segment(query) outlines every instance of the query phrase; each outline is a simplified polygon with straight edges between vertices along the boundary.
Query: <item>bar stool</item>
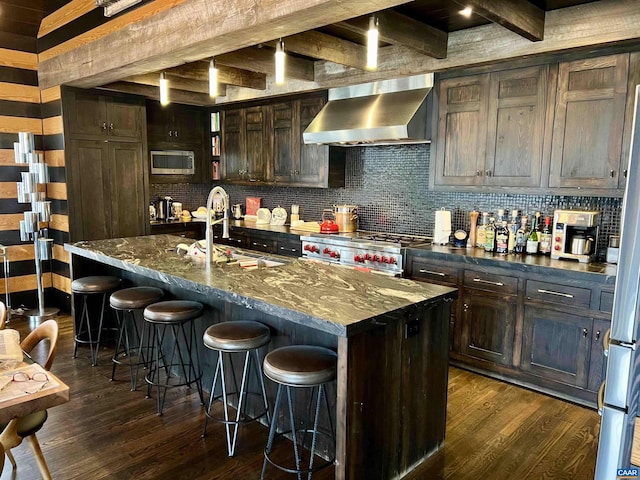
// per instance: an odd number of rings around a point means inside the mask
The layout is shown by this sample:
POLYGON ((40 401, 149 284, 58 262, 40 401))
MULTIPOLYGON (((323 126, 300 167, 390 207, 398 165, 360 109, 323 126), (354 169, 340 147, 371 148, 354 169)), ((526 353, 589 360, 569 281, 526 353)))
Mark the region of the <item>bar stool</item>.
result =
POLYGON ((267 397, 262 374, 261 364, 258 354, 258 349, 270 342, 270 330, 266 325, 253 321, 232 321, 215 324, 209 327, 203 335, 204 346, 219 353, 205 416, 202 437, 206 435, 207 424, 209 419, 220 421, 225 424, 228 452, 229 457, 234 455, 239 425, 256 420, 266 415, 269 423, 269 414, 267 397), (247 386, 249 370, 253 370, 260 386, 264 411, 253 417, 246 416, 247 396, 256 393, 248 392, 247 386), (232 353, 245 353, 240 390, 238 388, 232 361, 232 353), (227 392, 224 356, 226 352, 230 364, 235 390, 227 392), (213 401, 222 397, 224 408, 224 419, 219 419, 212 416, 211 409, 213 401), (235 395, 238 400, 235 420, 230 420, 228 398, 235 395), (220 377, 222 394, 215 397, 215 391, 218 381, 220 377), (255 367, 251 369, 252 351, 255 367), (231 437, 231 429, 233 425, 233 434, 231 437))
POLYGON ((144 380, 148 383, 147 398, 150 398, 153 385, 157 387, 157 415, 162 415, 163 408, 167 390, 174 387, 196 385, 201 402, 204 405, 201 381, 202 375, 198 354, 198 344, 195 333, 195 320, 201 316, 204 307, 200 302, 181 300, 173 300, 155 303, 146 307, 143 314, 145 321, 150 323, 152 335, 151 345, 153 350, 152 360, 144 380), (179 377, 172 373, 172 369, 178 369, 183 376, 179 377), (162 347, 165 343, 167 348, 162 347))
POLYGON ((121 279, 113 276, 89 276, 74 280, 71 285, 72 292, 76 294, 82 295, 82 311, 80 321, 75 336, 75 341, 73 358, 77 358, 77 349, 79 344, 88 344, 90 348, 91 358, 93 367, 97 365, 98 355, 99 350, 104 317, 107 294, 119 288, 121 284, 121 279), (88 310, 88 303, 89 297, 102 296, 100 314, 97 328, 93 323, 88 310))
POLYGON ((335 434, 329 405, 326 393, 326 384, 336 378, 337 353, 323 347, 304 345, 294 345, 278 348, 267 354, 264 360, 264 374, 270 379, 278 384, 277 392, 267 444, 264 453, 264 458, 261 479, 264 479, 268 462, 279 469, 289 473, 295 473, 300 479, 302 474, 307 474, 310 480, 313 472, 332 464, 335 459, 335 455, 328 461, 313 467, 317 436, 327 434, 318 430, 320 407, 323 395, 327 411, 331 433, 331 440, 335 451, 335 434), (311 401, 313 397, 313 390, 317 390, 314 420, 312 429, 297 429, 294 415, 291 388, 312 388, 311 401), (291 432, 293 442, 295 462, 295 468, 290 468, 277 462, 270 457, 275 437, 282 436, 291 432), (289 430, 276 434, 280 406, 282 399, 283 389, 286 389, 287 399, 289 410, 289 430), (299 451, 298 440, 298 432, 303 432, 302 448, 308 432, 312 434, 309 463, 307 468, 301 468, 302 459, 299 451))
POLYGON ((132 287, 116 291, 110 295, 110 306, 114 310, 118 326, 118 339, 112 361, 113 365, 111 380, 115 380, 116 366, 125 364, 120 358, 127 357, 129 366, 132 391, 137 390, 137 376, 140 364, 147 366, 150 359, 147 355, 146 359, 143 350, 148 352, 148 335, 146 335, 148 323, 143 321, 142 327, 139 331, 135 315, 141 315, 144 308, 153 303, 160 301, 163 296, 163 290, 153 287, 132 287), (133 352, 138 357, 134 363, 131 358, 133 352))

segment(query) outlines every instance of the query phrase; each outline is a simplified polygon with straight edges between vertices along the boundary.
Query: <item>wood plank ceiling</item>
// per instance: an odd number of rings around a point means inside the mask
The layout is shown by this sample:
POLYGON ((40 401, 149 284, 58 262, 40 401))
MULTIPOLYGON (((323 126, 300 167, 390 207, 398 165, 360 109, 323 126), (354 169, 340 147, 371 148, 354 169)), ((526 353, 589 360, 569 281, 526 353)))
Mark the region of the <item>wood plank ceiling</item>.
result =
MULTIPOLYGON (((417 0, 375 13, 379 20, 381 60, 404 53, 440 59, 447 58, 447 41, 450 33, 495 23, 531 42, 544 40, 545 12, 593 2, 591 0, 417 0), (471 7, 473 11, 469 16, 461 15, 463 7, 471 7)), ((317 64, 333 65, 337 68, 352 68, 364 71, 366 31, 370 15, 364 15, 283 37, 287 58, 287 80, 314 86, 317 64)), ((275 39, 217 55, 215 59, 220 71, 219 80, 223 88, 222 95, 226 95, 225 86, 240 87, 244 93, 228 100, 267 96, 273 83, 275 39)), ((161 69, 167 74, 175 98, 181 98, 183 102, 206 105, 214 102, 208 97, 208 57, 180 64, 161 69)), ((25 16, 25 10, 31 9, 42 14, 50 13, 63 4, 80 0, 32 0, 29 8, 18 6, 22 0, 0 0, 0 8, 11 8, 14 13, 12 21, 0 16, 0 30, 22 27, 37 32, 38 15, 25 16)), ((144 73, 119 79, 100 86, 109 89, 136 93, 156 98, 160 70, 152 70, 144 73)), ((39 40, 45 49, 52 40, 52 33, 39 40)), ((99 18, 94 10, 84 16, 94 22, 99 18)), ((129 12, 148 2, 144 2, 125 11, 129 12)))

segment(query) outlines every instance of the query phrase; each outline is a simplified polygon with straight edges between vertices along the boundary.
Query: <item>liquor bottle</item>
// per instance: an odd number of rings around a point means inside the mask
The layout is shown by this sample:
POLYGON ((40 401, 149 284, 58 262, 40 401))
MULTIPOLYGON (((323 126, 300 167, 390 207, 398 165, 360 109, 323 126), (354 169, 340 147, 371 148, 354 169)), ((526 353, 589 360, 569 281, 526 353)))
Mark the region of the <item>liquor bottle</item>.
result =
POLYGON ((550 223, 551 223, 551 217, 547 216, 544 220, 544 225, 541 231, 540 236, 540 252, 545 255, 550 255, 551 251, 551 243, 552 235, 550 223))
POLYGON ((515 209, 511 211, 511 219, 507 227, 509 232, 508 237, 508 253, 514 253, 515 249, 516 240, 516 236, 518 229, 518 211, 519 210, 515 209))
POLYGON ((488 212, 482 212, 482 218, 481 223, 477 226, 476 239, 476 247, 484 249, 485 245, 485 235, 486 227, 488 223, 488 212))
POLYGON ((493 252, 495 249, 495 217, 490 217, 488 223, 485 228, 485 241, 484 248, 486 252, 493 252))
POLYGON ((539 238, 538 225, 540 214, 539 212, 536 212, 532 220, 532 224, 531 231, 527 239, 526 246, 526 254, 537 254, 539 246, 539 238))
POLYGON ((514 253, 519 254, 525 253, 527 243, 529 234, 528 222, 528 218, 525 214, 521 218, 521 224, 516 233, 515 244, 514 249, 514 253))
POLYGON ((501 225, 502 221, 505 219, 504 216, 504 209, 498 209, 497 215, 495 218, 495 224, 496 226, 501 225))
POLYGON ((495 249, 496 253, 502 255, 506 255, 508 252, 509 235, 509 231, 506 220, 502 220, 501 224, 498 225, 495 230, 495 235, 496 245, 495 249))

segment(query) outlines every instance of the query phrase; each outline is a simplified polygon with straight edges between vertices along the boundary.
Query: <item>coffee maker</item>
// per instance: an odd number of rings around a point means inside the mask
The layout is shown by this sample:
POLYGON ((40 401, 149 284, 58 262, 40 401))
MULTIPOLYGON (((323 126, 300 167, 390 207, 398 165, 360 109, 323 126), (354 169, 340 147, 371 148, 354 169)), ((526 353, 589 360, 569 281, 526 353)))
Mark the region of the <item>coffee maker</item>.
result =
POLYGON ((556 259, 575 259, 582 263, 587 263, 595 259, 597 251, 600 212, 592 211, 566 210, 555 210, 551 246, 551 258, 556 259))

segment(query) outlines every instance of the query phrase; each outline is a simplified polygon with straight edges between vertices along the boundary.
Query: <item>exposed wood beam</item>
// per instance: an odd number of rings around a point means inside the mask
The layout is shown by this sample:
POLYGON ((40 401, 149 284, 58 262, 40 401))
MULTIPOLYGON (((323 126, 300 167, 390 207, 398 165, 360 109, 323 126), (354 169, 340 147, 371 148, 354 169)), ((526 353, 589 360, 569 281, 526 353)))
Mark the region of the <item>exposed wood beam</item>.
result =
MULTIPOLYGON (((400 44, 411 48, 423 54, 436 58, 447 58, 447 48, 448 34, 445 32, 415 20, 409 17, 393 11, 389 10, 376 13, 379 23, 379 39, 384 42, 392 44, 400 44)), ((369 16, 355 18, 339 23, 339 27, 361 34, 365 37, 369 26, 369 16)))
POLYGON ((475 13, 512 31, 532 41, 540 41, 544 39, 545 12, 538 7, 526 0, 453 0, 463 7, 471 7, 475 13))
MULTIPOLYGON (((171 75, 167 73, 167 78, 169 82, 169 88, 179 90, 209 94, 209 86, 208 81, 195 80, 171 75)), ((151 73, 127 78, 123 81, 144 85, 159 87, 159 74, 155 73, 151 73)), ((224 96, 226 93, 226 88, 224 84, 220 84, 218 88, 219 95, 224 96)))
MULTIPOLYGON (((366 66, 366 48, 361 45, 326 34, 312 30, 284 38, 285 50, 293 52, 301 55, 333 62, 364 70, 366 66)), ((275 47, 276 42, 269 42, 270 47, 275 47)))
POLYGON ((499 25, 492 24, 454 32, 449 35, 447 58, 438 60, 396 45, 380 48, 378 70, 374 72, 365 72, 327 62, 315 62, 315 77, 317 84, 325 88, 348 85, 417 74, 485 64, 538 55, 565 52, 572 49, 591 50, 620 43, 640 42, 640 2, 629 0, 606 0, 547 12, 545 22, 545 39, 540 42, 532 42, 522 37, 515 36, 499 25))
MULTIPOLYGON (((219 83, 260 90, 266 89, 266 74, 259 73, 218 64, 218 79, 219 83)), ((176 76, 195 80, 208 81, 208 77, 209 61, 198 61, 165 70, 169 74, 176 76)))
MULTIPOLYGON (((97 87, 106 90, 133 94, 142 96, 159 101, 159 90, 157 87, 135 83, 125 82, 116 82, 102 86, 97 87)), ((170 101, 175 103, 204 106, 210 106, 215 104, 215 100, 211 98, 208 94, 186 91, 182 90, 170 89, 169 96, 170 101)))
POLYGON ((93 87, 131 76, 164 69, 205 58, 215 57, 228 52, 291 35, 405 3, 408 0, 370 0, 366 2, 345 2, 341 0, 289 0, 285 2, 275 2, 271 0, 226 0, 213 2, 209 0, 189 0, 96 39, 86 39, 86 43, 79 45, 71 50, 41 61, 39 65, 39 87, 44 88, 64 84, 82 87, 93 87))
MULTIPOLYGON (((215 57, 218 64, 271 75, 275 72, 275 65, 274 50, 267 48, 250 47, 229 53, 221 55, 215 57)), ((286 68, 285 77, 308 81, 313 81, 314 69, 312 61, 290 55, 288 55, 285 62, 286 68)), ((285 43, 285 52, 288 46, 285 43)))

